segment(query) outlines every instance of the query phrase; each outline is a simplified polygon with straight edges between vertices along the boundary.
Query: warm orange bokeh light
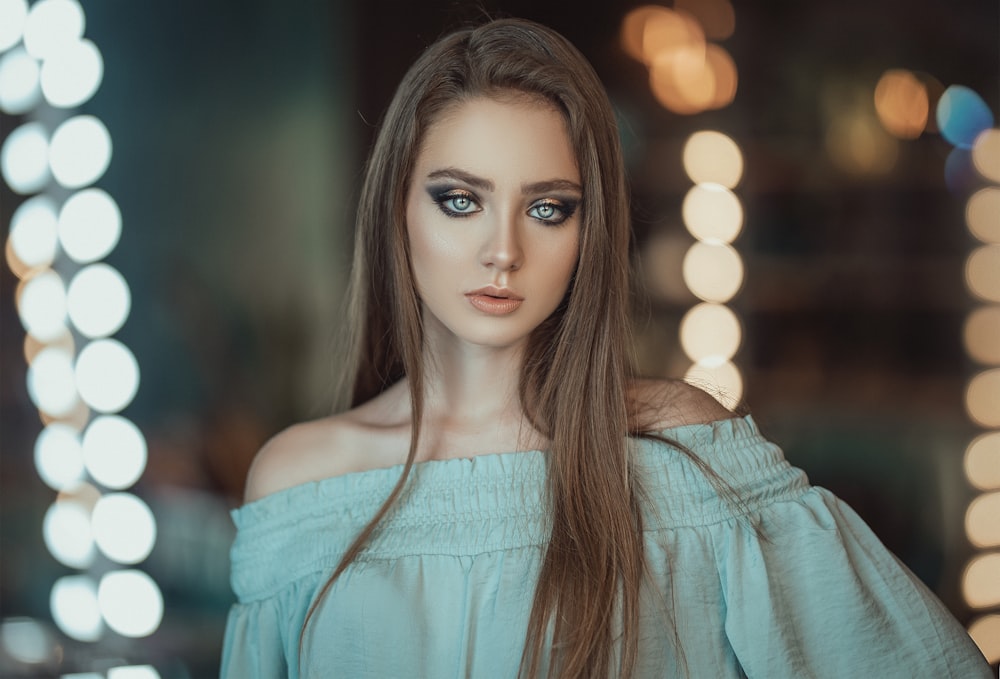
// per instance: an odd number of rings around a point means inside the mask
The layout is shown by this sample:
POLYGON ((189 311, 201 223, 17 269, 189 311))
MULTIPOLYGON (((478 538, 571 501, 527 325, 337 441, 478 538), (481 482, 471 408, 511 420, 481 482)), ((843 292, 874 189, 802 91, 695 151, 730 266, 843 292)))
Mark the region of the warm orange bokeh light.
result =
POLYGON ((727 106, 734 100, 737 89, 738 76, 735 63, 730 54, 721 46, 709 44, 706 49, 706 59, 708 66, 714 77, 715 87, 713 98, 708 108, 717 109, 727 106))
MULTIPOLYGON (((969 230, 976 238, 985 243, 1000 244, 1000 187, 988 187, 979 190, 969 198, 966 208, 966 220, 969 230)), ((1000 155, 1000 147, 996 151, 1000 155)))
POLYGON ((1000 432, 990 432, 977 437, 967 448, 964 463, 966 475, 972 485, 983 490, 1000 489, 1000 432))
POLYGON ((682 319, 680 329, 680 338, 682 347, 688 357, 696 363, 715 362, 719 363, 731 359, 738 350, 742 340, 742 327, 736 314, 728 307, 721 304, 701 303, 689 310, 682 319))
POLYGON ((742 204, 734 193, 722 185, 710 183, 703 183, 690 188, 682 203, 682 215, 686 227, 691 234, 702 241, 730 243, 738 236, 743 227, 744 215, 742 204))
POLYGON ((965 402, 967 412, 972 420, 985 427, 1000 427, 1000 367, 979 373, 972 377, 966 389, 965 402))
POLYGON ((965 518, 966 534, 973 545, 984 548, 1000 546, 1000 491, 981 495, 973 500, 968 507, 965 518))
POLYGON ((724 40, 732 36, 735 30, 735 11, 729 0, 675 0, 674 5, 675 9, 687 12, 696 18, 703 28, 706 36, 714 40, 724 40))
POLYGON ((927 88, 914 74, 905 70, 895 69, 884 72, 876 86, 874 96, 875 109, 884 128, 893 135, 905 139, 918 138, 926 127, 929 113, 929 101, 927 88))
POLYGON ((985 608, 1000 605, 1000 553, 986 553, 974 557, 967 566, 963 575, 962 582, 963 595, 967 603, 974 608, 985 608))
POLYGON ((972 293, 985 300, 1000 302, 1000 245, 984 245, 974 250, 969 256, 966 263, 965 275, 967 286, 972 293))
POLYGON ((689 289, 700 299, 710 302, 726 302, 733 298, 741 288, 744 278, 744 265, 738 253, 732 246, 725 244, 696 242, 688 251, 683 261, 683 278, 689 289))
MULTIPOLYGON (((972 156, 975 167, 983 177, 994 182, 1000 183, 1000 129, 992 128, 983 131, 975 140, 972 150, 972 156)), ((995 222, 1000 224, 1000 212, 994 214, 995 222)))
POLYGON ((643 53, 643 37, 647 21, 653 16, 670 11, 661 6, 644 5, 634 9, 627 13, 622 22, 620 37, 622 49, 630 56, 638 61, 644 62, 643 53))
POLYGON ((965 347, 967 352, 971 358, 980 363, 988 365, 1000 365, 1000 305, 979 307, 970 313, 965 322, 963 336, 965 347))
POLYGON ((968 632, 989 663, 996 664, 1000 659, 1000 614, 992 614, 978 618, 969 625, 968 632))

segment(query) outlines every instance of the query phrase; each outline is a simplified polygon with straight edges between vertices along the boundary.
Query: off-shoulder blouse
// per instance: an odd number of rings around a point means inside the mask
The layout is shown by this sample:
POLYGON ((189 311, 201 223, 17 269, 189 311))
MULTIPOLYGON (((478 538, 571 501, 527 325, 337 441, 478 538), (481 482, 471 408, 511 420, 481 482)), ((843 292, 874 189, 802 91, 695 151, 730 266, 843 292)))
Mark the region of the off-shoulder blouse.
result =
MULTIPOLYGON (((398 479, 401 467, 352 473, 290 488, 233 510, 237 534, 231 553, 232 586, 237 598, 228 618, 221 673, 227 679, 326 678, 514 678, 517 674, 536 582, 549 531, 545 497, 545 452, 532 451, 484 455, 415 464, 403 495, 366 548, 322 598, 299 646, 305 613, 355 535, 366 524, 398 479)), ((694 452, 738 493, 738 502, 722 497, 705 474, 674 446, 655 440, 634 440, 633 452, 647 500, 644 535, 650 577, 644 588, 637 677, 799 677, 924 677, 965 679, 991 676, 988 665, 962 627, 916 577, 898 562, 848 506, 824 489, 810 486, 804 473, 787 462, 779 448, 762 437, 751 417, 667 429, 663 434, 694 452)))

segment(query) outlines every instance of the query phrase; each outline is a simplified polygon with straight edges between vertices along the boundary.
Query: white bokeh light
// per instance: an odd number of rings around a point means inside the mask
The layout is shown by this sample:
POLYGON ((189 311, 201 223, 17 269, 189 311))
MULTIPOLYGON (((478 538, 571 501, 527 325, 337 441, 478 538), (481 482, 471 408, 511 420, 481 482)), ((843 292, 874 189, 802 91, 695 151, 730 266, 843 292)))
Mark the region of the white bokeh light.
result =
POLYGON ((14 212, 11 218, 9 239, 15 254, 28 268, 46 267, 53 262, 58 251, 58 222, 57 211, 54 201, 46 196, 34 196, 22 203, 14 212))
POLYGON ((82 443, 82 460, 93 479, 107 488, 124 489, 134 484, 144 471, 147 459, 147 447, 145 439, 136 425, 129 420, 117 415, 109 415, 96 417, 89 425, 83 436, 82 443))
POLYGON ((62 185, 68 188, 80 188, 94 183, 103 175, 110 163, 112 150, 110 134, 102 122, 96 117, 89 115, 81 115, 66 120, 54 131, 49 147, 49 163, 53 177, 62 185))
POLYGON ((41 99, 40 70, 38 62, 28 54, 24 47, 18 47, 0 56, 0 111, 12 115, 20 115, 26 113, 36 106, 41 99))
POLYGON ((705 363, 714 361, 718 363, 731 359, 739 348, 742 337, 742 329, 739 319, 729 307, 721 304, 701 303, 690 309, 681 320, 680 338, 683 349, 690 359, 697 363, 705 363))
POLYGON ((112 339, 102 339, 90 343, 81 350, 77 359, 75 372, 78 391, 85 402, 95 410, 105 413, 120 411, 130 403, 137 392, 139 381, 139 371, 137 362, 131 351, 124 344, 112 339))
POLYGON ((54 490, 59 491, 72 487, 84 479, 84 453, 79 433, 72 427, 59 423, 53 423, 44 428, 35 441, 34 460, 38 474, 47 485, 54 490))
POLYGON ((120 570, 106 573, 101 580, 98 590, 98 600, 101 614, 109 627, 121 635, 131 637, 143 637, 153 633, 161 623, 163 611, 163 598, 158 586, 146 573, 136 570, 120 570))
POLYGON ((113 334, 122 327, 129 314, 131 303, 131 294, 124 278, 115 268, 102 263, 89 265, 78 272, 70 283, 67 294, 67 307, 69 318, 80 333, 89 338, 105 337, 113 334))
POLYGON ((39 122, 30 122, 19 127, 9 134, 0 150, 0 169, 7 184, 14 191, 21 194, 35 193, 42 189, 50 179, 48 160, 49 140, 46 128, 39 122))
POLYGON ((147 665, 135 665, 133 666, 123 666, 111 668, 108 671, 107 679, 161 679, 160 675, 153 666, 147 665))
POLYGON ((5 619, 0 625, 0 644, 9 656, 20 662, 31 664, 42 663, 55 657, 58 650, 55 640, 48 628, 32 618, 18 617, 5 619))
POLYGON ((156 536, 156 524, 151 510, 141 499, 129 493, 113 493, 102 496, 93 509, 92 520, 94 540, 103 553, 112 560, 124 564, 134 564, 144 560, 152 550, 156 536))
POLYGON ((691 365, 684 377, 685 381, 698 387, 710 394, 723 405, 730 409, 736 408, 741 400, 743 393, 743 379, 738 367, 728 360, 710 359, 691 365))
POLYGON ((29 397, 39 410, 52 416, 58 417, 69 414, 78 403, 78 394, 76 388, 72 355, 64 349, 56 347, 47 347, 38 353, 28 367, 27 376, 27 386, 29 397))
POLYGON ((31 6, 25 24, 23 37, 26 48, 36 59, 43 60, 48 58, 68 44, 83 37, 85 27, 85 17, 81 6, 74 0, 39 0, 31 6))
POLYGON ((70 258, 81 263, 93 262, 104 257, 114 249, 120 237, 121 229, 121 216, 119 208, 111 196, 101 189, 91 188, 74 193, 64 204, 58 216, 58 236, 63 249, 70 258))
POLYGON ((67 636, 80 641, 92 642, 97 640, 102 636, 103 626, 98 599, 98 590, 94 583, 88 576, 80 575, 63 576, 54 583, 50 597, 50 607, 53 618, 57 625, 67 636))
POLYGON ((28 12, 28 5, 27 0, 0 0, 0 52, 9 49, 17 44, 22 38, 25 23, 28 12))
POLYGON ((59 108, 70 108, 78 106, 90 99, 97 90, 103 77, 103 59, 97 47, 90 40, 82 40, 71 43, 44 62, 40 74, 41 91, 52 106, 59 108))
POLYGON ((87 507, 74 499, 58 499, 47 509, 43 522, 43 538, 50 553, 61 563, 72 568, 83 569, 89 567, 93 562, 95 556, 94 539, 92 533, 91 514, 87 507))
POLYGON ((25 282, 18 300, 18 312, 25 330, 31 335, 42 342, 52 342, 66 332, 67 298, 65 286, 60 276, 52 270, 46 270, 25 282))
POLYGON ((712 242, 731 243, 742 230, 744 217, 742 205, 736 195, 729 189, 719 184, 708 183, 694 185, 687 193, 682 204, 682 218, 689 232, 701 241, 712 242))

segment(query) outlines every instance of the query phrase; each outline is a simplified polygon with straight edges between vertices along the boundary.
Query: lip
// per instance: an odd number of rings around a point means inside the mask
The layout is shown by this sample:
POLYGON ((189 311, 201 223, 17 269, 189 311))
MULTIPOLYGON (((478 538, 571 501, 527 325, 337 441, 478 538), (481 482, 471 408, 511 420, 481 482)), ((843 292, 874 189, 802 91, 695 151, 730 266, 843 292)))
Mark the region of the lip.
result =
POLYGON ((484 313, 497 316, 511 314, 523 303, 523 297, 506 288, 501 288, 494 286, 487 286, 465 294, 474 308, 484 313))

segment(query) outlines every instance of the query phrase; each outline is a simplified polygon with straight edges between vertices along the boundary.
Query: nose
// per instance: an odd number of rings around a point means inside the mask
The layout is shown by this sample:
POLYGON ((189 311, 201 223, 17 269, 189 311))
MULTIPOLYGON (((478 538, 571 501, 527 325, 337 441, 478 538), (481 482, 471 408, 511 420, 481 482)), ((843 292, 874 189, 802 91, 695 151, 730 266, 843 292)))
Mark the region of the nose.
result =
POLYGON ((500 217, 491 227, 480 254, 480 259, 483 265, 489 268, 495 268, 501 271, 511 271, 519 269, 523 263, 524 251, 520 229, 517 218, 512 215, 500 217))

